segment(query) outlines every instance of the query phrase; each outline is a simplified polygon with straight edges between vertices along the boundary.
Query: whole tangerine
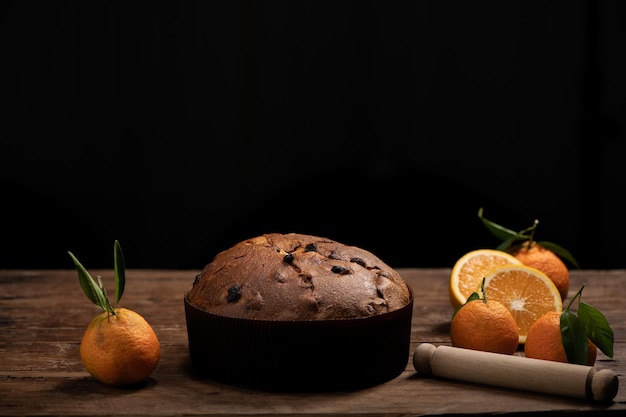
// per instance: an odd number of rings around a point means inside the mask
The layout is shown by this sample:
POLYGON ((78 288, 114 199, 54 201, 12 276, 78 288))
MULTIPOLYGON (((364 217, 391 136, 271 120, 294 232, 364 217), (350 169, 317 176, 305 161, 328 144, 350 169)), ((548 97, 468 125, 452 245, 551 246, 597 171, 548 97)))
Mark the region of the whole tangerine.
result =
POLYGON ((559 291, 562 300, 566 300, 570 285, 570 275, 568 267, 565 264, 554 252, 533 241, 534 242, 527 242, 514 246, 509 249, 510 253, 525 265, 539 270, 548 276, 553 282, 559 291))
POLYGON ((82 362, 85 368, 93 377, 106 384, 114 386, 121 386, 137 384, 148 378, 155 368, 160 358, 160 344, 156 334, 151 326, 144 317, 132 310, 124 308, 115 308, 114 313, 107 311, 100 314, 93 319, 84 333, 80 346, 80 354, 82 362))
MULTIPOLYGON (((524 348, 525 356, 531 358, 548 360, 567 363, 568 359, 562 341, 560 326, 560 312, 549 312, 537 319, 529 329, 524 348)), ((593 366, 597 357, 597 346, 588 339, 588 349, 587 366, 593 366)))
POLYGON ((450 337, 453 346, 476 350, 506 354, 513 354, 518 349, 519 335, 518 326, 511 312, 501 303, 494 300, 488 301, 484 299, 474 299, 462 305, 453 316, 450 327, 450 337))

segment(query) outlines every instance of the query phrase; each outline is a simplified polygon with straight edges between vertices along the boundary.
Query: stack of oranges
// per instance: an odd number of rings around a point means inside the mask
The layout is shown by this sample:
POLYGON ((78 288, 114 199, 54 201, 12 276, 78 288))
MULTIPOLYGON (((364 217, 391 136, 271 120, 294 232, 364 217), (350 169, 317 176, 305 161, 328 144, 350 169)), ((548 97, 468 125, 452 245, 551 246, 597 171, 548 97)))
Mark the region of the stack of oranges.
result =
MULTIPOLYGON (((533 226, 520 232, 514 232, 483 218, 481 209, 478 215, 489 231, 502 240, 503 244, 495 249, 479 249, 468 252, 459 258, 452 269, 449 281, 449 299, 455 310, 450 323, 450 338, 453 346, 500 353, 512 354, 522 348, 525 356, 533 358, 593 365, 599 349, 612 358, 612 332, 607 322, 583 324, 568 308, 581 295, 582 287, 574 296, 567 307, 563 305, 570 288, 569 270, 562 260, 561 255, 577 267, 579 266, 568 251, 552 243, 534 241, 534 234, 538 221, 534 222, 533 226), (598 346, 586 336, 585 327, 601 326, 602 332, 592 332, 606 335, 598 346), (583 343, 584 357, 573 357, 571 351, 580 350, 583 343), (563 325, 564 319, 570 325, 563 325)), ((594 316, 603 316, 596 310, 594 316)), ((588 310, 594 307, 584 305, 588 310)))
MULTIPOLYGON (((470 252, 461 257, 453 267, 449 282, 449 292, 451 303, 459 312, 465 309, 469 297, 474 293, 480 296, 486 296, 490 302, 497 302, 505 306, 517 324, 518 330, 518 344, 525 343, 529 328, 538 318, 549 312, 555 312, 560 313, 562 309, 562 300, 558 290, 554 284, 543 272, 523 264, 511 255, 501 251, 486 249, 479 249, 470 252), (484 289, 479 283, 484 279, 484 289)), ((468 325, 465 331, 472 331, 468 325)), ((452 319, 456 319, 457 313, 452 319)))

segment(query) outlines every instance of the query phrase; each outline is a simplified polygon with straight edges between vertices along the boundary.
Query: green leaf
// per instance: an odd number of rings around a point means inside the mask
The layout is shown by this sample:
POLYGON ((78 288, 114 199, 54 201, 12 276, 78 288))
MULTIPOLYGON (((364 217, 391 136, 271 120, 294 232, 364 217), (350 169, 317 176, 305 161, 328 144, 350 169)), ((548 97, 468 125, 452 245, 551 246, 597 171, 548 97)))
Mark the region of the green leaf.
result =
POLYGON ((473 292, 468 298, 465 303, 467 303, 471 301, 480 299, 480 295, 476 292, 473 292))
POLYGON ((588 355, 588 337, 583 324, 574 313, 569 310, 565 310, 561 313, 560 320, 560 328, 563 346, 567 356, 568 362, 578 364, 584 365, 587 363, 588 355))
POLYGON ((499 245, 495 248, 501 251, 505 251, 510 247, 512 246, 514 242, 515 242, 520 239, 519 238, 518 236, 513 236, 505 240, 499 245))
POLYGON ((85 294, 92 302, 103 310, 107 311, 108 300, 101 288, 91 276, 81 263, 74 255, 73 253, 68 251, 68 252, 74 263, 79 277, 79 281, 82 289, 85 294))
POLYGON ((464 304, 460 305, 462 306, 457 307, 453 313, 452 317, 454 317, 459 310, 466 304, 471 301, 475 300, 480 299, 480 295, 476 292, 473 292, 467 299, 464 304))
POLYGON ((541 241, 536 243, 550 250, 560 257, 568 261, 578 269, 580 269, 579 264, 571 253, 566 249, 554 243, 545 241, 541 241))
POLYGON ((611 358, 613 357, 614 334, 605 316, 598 310, 592 306, 580 301, 578 309, 578 318, 582 323, 589 338, 604 354, 611 358))
POLYGON ((478 212, 478 216, 482 222, 488 230, 490 232, 497 238, 503 241, 505 241, 511 238, 516 238, 518 235, 518 233, 514 231, 504 227, 484 218, 483 215, 483 208, 480 208, 478 212))
POLYGON ((123 294, 125 286, 125 264, 122 250, 118 240, 115 240, 114 245, 114 275, 116 291, 116 298, 115 305, 118 304, 123 294))
POLYGON ((98 280, 98 284, 104 296, 104 298, 106 305, 105 311, 108 311, 114 314, 115 314, 114 308, 112 307, 105 288, 103 284, 102 280, 100 276, 97 276, 98 280))

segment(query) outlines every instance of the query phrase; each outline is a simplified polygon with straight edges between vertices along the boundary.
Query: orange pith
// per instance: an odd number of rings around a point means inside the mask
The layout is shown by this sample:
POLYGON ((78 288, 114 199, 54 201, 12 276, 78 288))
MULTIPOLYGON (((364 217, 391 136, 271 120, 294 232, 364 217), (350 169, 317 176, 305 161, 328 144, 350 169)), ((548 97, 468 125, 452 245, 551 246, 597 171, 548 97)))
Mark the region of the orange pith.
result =
POLYGON ((449 296, 452 307, 457 308, 464 303, 470 295, 478 290, 483 279, 487 274, 495 269, 508 265, 522 263, 517 258, 505 252, 492 249, 477 249, 467 253, 457 260, 452 270, 449 281, 449 296))
POLYGON ((497 301, 486 301, 481 299, 467 302, 458 310, 452 319, 450 329, 450 337, 453 346, 470 349, 506 354, 512 354, 517 350, 519 337, 517 324, 508 309, 497 301))
MULTIPOLYGON (((541 317, 530 327, 524 348, 525 356, 531 358, 563 362, 568 362, 567 356, 563 346, 560 328, 560 312, 550 312, 541 317)), ((587 365, 591 366, 595 363, 597 355, 597 347, 588 339, 588 350, 587 365)))
POLYGON ((526 336, 530 327, 538 318, 551 311, 562 312, 562 300, 558 290, 552 281, 541 271, 524 265, 510 265, 498 269, 488 274, 485 279, 485 290, 490 300, 499 301, 511 312, 519 328, 519 344, 525 344, 526 336))
POLYGON ((80 350, 81 359, 86 370, 95 378, 106 384, 117 386, 136 384, 146 379, 156 367, 160 357, 160 346, 159 341, 153 329, 144 318, 134 311, 123 308, 117 308, 115 316, 105 311, 94 318, 86 330, 81 341, 80 350))

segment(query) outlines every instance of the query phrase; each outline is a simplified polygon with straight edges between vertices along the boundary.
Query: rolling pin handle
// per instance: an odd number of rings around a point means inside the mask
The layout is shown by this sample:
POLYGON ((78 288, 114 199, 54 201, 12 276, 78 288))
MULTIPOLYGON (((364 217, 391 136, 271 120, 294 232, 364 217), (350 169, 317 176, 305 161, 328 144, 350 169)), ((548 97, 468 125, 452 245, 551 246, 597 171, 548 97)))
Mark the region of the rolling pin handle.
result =
POLYGON ((422 343, 417 346, 414 352, 413 359, 413 364, 416 371, 421 374, 428 375, 432 375, 432 369, 430 364, 432 356, 435 352, 437 348, 433 345, 428 343, 422 343))
POLYGON ((608 402, 614 399, 617 393, 619 384, 617 375, 612 371, 608 369, 603 369, 593 373, 591 383, 591 391, 594 400, 600 402, 608 402))

